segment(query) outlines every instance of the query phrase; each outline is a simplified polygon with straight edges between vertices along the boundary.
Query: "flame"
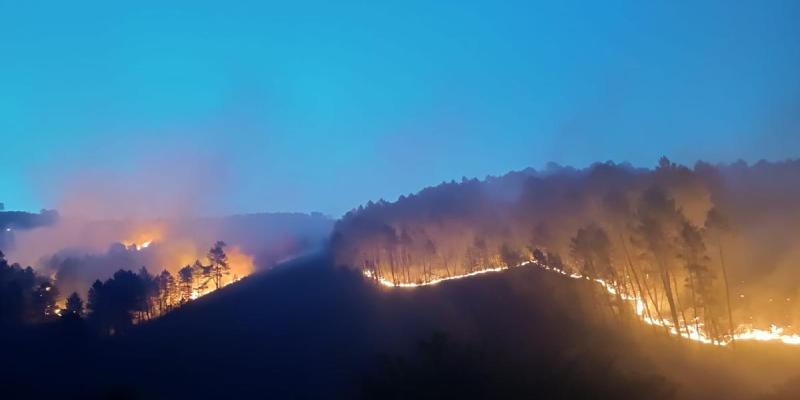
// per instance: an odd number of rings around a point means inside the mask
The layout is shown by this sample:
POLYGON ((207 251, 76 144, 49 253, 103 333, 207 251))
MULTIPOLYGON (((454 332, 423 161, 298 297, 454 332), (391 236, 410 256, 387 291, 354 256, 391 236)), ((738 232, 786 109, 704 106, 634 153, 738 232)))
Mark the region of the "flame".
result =
POLYGON ((126 247, 130 249, 131 248, 135 249, 136 251, 140 251, 149 247, 153 242, 152 240, 149 240, 141 243, 137 243, 130 241, 124 241, 122 242, 126 247))
POLYGON ((383 277, 377 276, 370 270, 362 270, 363 275, 385 287, 396 288, 416 288, 435 285, 445 281, 462 279, 495 272, 532 265, 537 266, 546 271, 556 273, 570 279, 581 279, 595 282, 605 290, 607 294, 616 296, 619 290, 619 297, 631 304, 638 319, 648 325, 653 325, 667 328, 671 335, 704 344, 725 347, 736 341, 775 342, 790 345, 800 345, 800 334, 786 334, 784 329, 772 323, 768 329, 755 328, 749 324, 741 324, 734 331, 732 335, 724 335, 720 338, 711 338, 704 329, 704 324, 698 321, 694 321, 690 324, 686 324, 678 329, 673 322, 668 319, 653 318, 647 315, 645 301, 639 297, 621 292, 615 283, 597 278, 593 279, 576 272, 569 272, 542 264, 536 261, 525 261, 519 265, 511 267, 507 266, 487 268, 469 273, 436 279, 428 282, 412 283, 396 283, 383 277))
MULTIPOLYGON (((254 266, 254 262, 253 258, 245 253, 237 246, 231 246, 225 249, 228 257, 228 263, 230 267, 230 274, 223 277, 219 287, 222 288, 231 284, 237 282, 252 273, 254 266)), ((190 296, 190 300, 194 300, 217 290, 213 283, 207 282, 204 287, 197 287, 193 288, 190 296)))
POLYGON ((497 267, 495 268, 488 268, 460 275, 455 275, 443 278, 439 278, 425 282, 419 283, 395 283, 385 278, 378 276, 377 277, 373 275, 372 271, 366 270, 363 271, 364 276, 375 280, 380 284, 387 287, 400 288, 416 288, 424 286, 430 286, 438 284, 445 281, 461 279, 494 272, 499 272, 508 269, 508 267, 497 267))
POLYGON ((149 222, 151 223, 138 224, 126 235, 127 239, 121 241, 122 244, 129 248, 133 248, 138 251, 148 248, 153 243, 163 239, 166 226, 161 222, 149 222))

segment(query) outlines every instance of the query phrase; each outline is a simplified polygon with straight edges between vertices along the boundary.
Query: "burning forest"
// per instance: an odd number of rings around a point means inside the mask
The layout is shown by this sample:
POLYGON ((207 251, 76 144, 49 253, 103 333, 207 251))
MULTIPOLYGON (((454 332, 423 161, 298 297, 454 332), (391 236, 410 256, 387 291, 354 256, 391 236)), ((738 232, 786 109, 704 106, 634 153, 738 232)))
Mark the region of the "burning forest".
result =
POLYGON ((121 399, 455 399, 784 400, 800 398, 800 65, 800 1, 738 2, 701 1, 543 2, 530 1, 276 2, 33 2, 0 0, 0 400, 121 399))
POLYGON ((243 279, 258 269, 267 269, 286 258, 317 247, 324 237, 327 223, 324 218, 299 215, 258 215, 230 217, 220 220, 166 220, 88 221, 57 217, 56 212, 46 212, 48 224, 28 225, 7 223, 6 235, 10 237, 4 253, 0 252, 0 291, 4 297, 0 303, 3 319, 10 325, 53 322, 59 319, 85 319, 93 327, 107 335, 115 335, 127 330, 133 325, 157 318, 192 301, 243 279), (233 244, 218 240, 209 240, 214 234, 226 234, 237 242, 233 244), (249 236, 255 230, 260 230, 262 237, 254 239, 249 236), (110 242, 104 251, 102 244, 110 242))
POLYGON ((795 270, 795 247, 782 244, 797 238, 798 214, 793 205, 800 200, 800 193, 786 188, 800 175, 798 162, 719 165, 699 163, 692 169, 662 159, 654 170, 635 169, 627 165, 597 164, 582 171, 554 166, 543 172, 528 170, 496 178, 446 183, 400 199, 395 203, 377 202, 352 211, 337 223, 333 240, 338 263, 360 268, 365 276, 388 288, 414 288, 524 266, 534 266, 575 279, 595 281, 600 293, 598 299, 612 319, 631 313, 644 323, 671 335, 710 345, 728 346, 740 341, 772 341, 788 345, 800 345, 797 326, 800 312, 794 301, 800 287, 783 279, 795 270))

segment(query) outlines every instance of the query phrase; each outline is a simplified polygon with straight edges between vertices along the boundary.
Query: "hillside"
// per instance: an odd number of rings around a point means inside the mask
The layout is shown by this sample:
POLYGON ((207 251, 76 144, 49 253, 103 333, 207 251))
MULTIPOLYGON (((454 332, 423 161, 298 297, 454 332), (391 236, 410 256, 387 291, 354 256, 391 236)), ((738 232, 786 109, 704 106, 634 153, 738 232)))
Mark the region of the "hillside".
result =
POLYGON ((130 335, 94 341, 80 325, 62 324, 56 330, 42 329, 3 338, 17 364, 5 366, 0 384, 24 398, 65 395, 83 398, 202 398, 498 398, 532 395, 541 398, 706 398, 710 396, 749 399, 792 376, 798 353, 764 346, 740 346, 735 352, 679 342, 643 326, 631 319, 622 324, 606 316, 604 306, 589 282, 569 280, 535 268, 524 268, 412 290, 382 289, 352 270, 333 267, 327 255, 317 255, 291 262, 232 285, 133 330, 130 335), (34 385, 44 377, 50 385, 34 385))

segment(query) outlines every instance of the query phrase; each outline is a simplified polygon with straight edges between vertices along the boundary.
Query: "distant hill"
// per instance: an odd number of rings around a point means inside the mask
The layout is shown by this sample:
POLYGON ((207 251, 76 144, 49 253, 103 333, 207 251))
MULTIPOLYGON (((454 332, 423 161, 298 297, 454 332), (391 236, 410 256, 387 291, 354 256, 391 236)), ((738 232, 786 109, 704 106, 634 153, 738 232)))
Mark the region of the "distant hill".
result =
POLYGON ((32 229, 38 227, 51 225, 58 221, 59 217, 58 213, 53 210, 43 210, 38 213, 34 213, 19 211, 4 211, 0 208, 0 229, 4 230, 8 228, 15 229, 32 229))
POLYGON ((5 251, 12 247, 14 242, 14 231, 19 230, 27 230, 39 227, 50 226, 54 224, 58 221, 59 217, 58 212, 51 210, 43 210, 39 213, 33 213, 18 211, 4 211, 3 203, 0 203, 0 251, 5 251))

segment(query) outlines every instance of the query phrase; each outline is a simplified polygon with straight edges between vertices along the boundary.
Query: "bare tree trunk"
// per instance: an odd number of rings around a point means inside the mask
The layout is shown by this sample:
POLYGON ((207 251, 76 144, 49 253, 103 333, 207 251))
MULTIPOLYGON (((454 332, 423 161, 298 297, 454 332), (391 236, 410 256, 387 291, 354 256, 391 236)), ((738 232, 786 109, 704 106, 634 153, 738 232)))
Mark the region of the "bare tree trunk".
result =
POLYGON ((646 315, 652 320, 652 315, 649 309, 648 300, 642 288, 641 282, 635 267, 634 266, 626 245, 625 240, 622 234, 620 234, 620 240, 622 244, 626 257, 627 262, 634 279, 638 288, 640 294, 639 298, 643 300, 646 315))
MULTIPOLYGON (((691 271, 688 276, 692 301, 692 304, 695 322, 695 328, 698 333, 700 332, 699 323, 699 319, 696 296, 695 291, 694 279, 691 271)), ((709 326, 706 320, 704 326, 709 326)))
POLYGON ((689 338, 691 338, 691 334, 689 330, 688 321, 685 316, 684 309, 680 301, 679 291, 678 290, 679 286, 675 277, 675 274, 672 274, 671 277, 675 292, 675 297, 678 309, 683 320, 684 330, 689 338))
MULTIPOLYGON (((615 310, 613 305, 611 301, 611 298, 608 293, 603 293, 602 295, 610 311, 612 317, 619 321, 618 314, 615 310)), ((598 279, 597 273, 592 260, 588 260, 588 265, 590 270, 590 274, 592 274, 592 279, 598 279)), ((602 289, 607 292, 606 288, 602 289)), ((608 285, 608 282, 605 283, 608 285)))
POLYGON ((673 319, 673 323, 676 327, 676 331, 680 332, 680 321, 678 320, 678 316, 674 297, 673 296, 669 273, 666 267, 660 257, 656 256, 657 261, 661 270, 661 277, 662 283, 664 287, 665 293, 670 309, 671 316, 673 319))
POLYGON ((389 259, 389 263, 390 271, 392 278, 392 280, 393 284, 397 285, 398 283, 395 271, 395 263, 394 256, 391 251, 391 250, 388 251, 389 259))
POLYGON ((731 340, 732 346, 735 346, 734 333, 734 324, 732 316, 732 312, 730 296, 729 283, 726 266, 725 265, 723 253, 723 249, 720 235, 718 232, 717 236, 718 246, 720 258, 720 262, 725 286, 726 298, 729 326, 729 333, 731 340))
MULTIPOLYGON (((660 299, 658 298, 657 293, 654 294, 653 292, 657 292, 655 289, 651 289, 647 279, 643 279, 645 289, 649 298, 652 303, 659 321, 663 323, 664 319, 663 315, 661 311, 660 303, 660 299)), ((665 333, 669 336, 670 334, 670 328, 664 324, 665 333)))
MULTIPOLYGON (((627 247, 623 240, 623 247, 625 251, 629 269, 631 271, 631 275, 632 288, 634 293, 634 297, 638 299, 643 302, 645 316, 652 321, 653 317, 650 311, 647 297, 646 297, 639 279, 638 274, 633 265, 627 250, 627 247), (635 293, 638 287, 638 295, 635 293), (634 282, 636 286, 633 286, 634 282)), ((654 331, 657 331, 657 327, 652 324, 654 331)))

